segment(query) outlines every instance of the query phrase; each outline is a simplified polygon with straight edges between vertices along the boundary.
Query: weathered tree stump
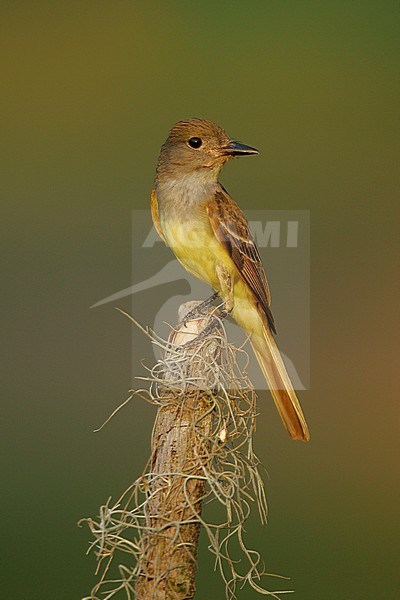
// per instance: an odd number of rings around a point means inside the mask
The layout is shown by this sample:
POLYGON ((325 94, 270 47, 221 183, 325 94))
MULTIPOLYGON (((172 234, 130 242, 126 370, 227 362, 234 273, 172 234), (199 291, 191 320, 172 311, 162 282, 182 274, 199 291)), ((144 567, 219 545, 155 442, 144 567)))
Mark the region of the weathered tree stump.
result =
MULTIPOLYGON (((185 324, 180 323, 170 336, 171 353, 177 352, 176 347, 192 342, 190 346, 185 346, 178 373, 174 372, 176 361, 171 359, 172 370, 167 369, 164 374, 167 392, 158 411, 152 435, 151 476, 149 487, 149 499, 145 508, 145 527, 140 541, 142 552, 135 589, 136 600, 192 599, 195 594, 195 579, 197 567, 197 552, 200 530, 200 524, 196 516, 201 514, 206 482, 203 466, 209 459, 209 439, 212 432, 213 414, 212 392, 209 388, 209 373, 200 370, 200 365, 218 360, 219 345, 211 340, 209 344, 193 342, 209 322, 205 314, 185 324)), ((191 302, 181 306, 180 319, 198 303, 191 302)))

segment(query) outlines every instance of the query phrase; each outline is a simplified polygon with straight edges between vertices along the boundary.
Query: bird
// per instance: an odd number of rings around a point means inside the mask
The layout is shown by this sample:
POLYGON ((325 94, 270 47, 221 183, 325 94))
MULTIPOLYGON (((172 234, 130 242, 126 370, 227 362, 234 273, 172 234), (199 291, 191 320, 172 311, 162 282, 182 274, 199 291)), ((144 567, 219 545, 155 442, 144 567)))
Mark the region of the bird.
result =
POLYGON ((192 118, 177 122, 170 130, 167 138, 160 151, 151 197, 151 211, 155 229, 185 269, 191 274, 210 285, 223 302, 223 315, 230 314, 240 327, 246 331, 262 372, 267 382, 278 412, 291 438, 306 441, 311 438, 304 415, 275 340, 276 329, 270 306, 270 292, 260 255, 245 215, 218 180, 220 172, 225 163, 234 157, 258 154, 258 150, 234 140, 219 126, 207 119, 192 118))

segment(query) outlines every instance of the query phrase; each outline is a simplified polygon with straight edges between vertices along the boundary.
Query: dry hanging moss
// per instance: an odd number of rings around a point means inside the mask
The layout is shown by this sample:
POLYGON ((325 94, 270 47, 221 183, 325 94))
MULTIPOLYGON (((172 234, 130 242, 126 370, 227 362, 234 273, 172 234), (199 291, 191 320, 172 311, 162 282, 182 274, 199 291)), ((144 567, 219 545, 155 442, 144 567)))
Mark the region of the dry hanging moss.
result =
POLYGON ((247 548, 244 539, 244 526, 255 506, 262 524, 266 524, 267 508, 264 486, 259 471, 260 463, 253 450, 253 437, 256 421, 256 394, 246 374, 248 356, 244 349, 228 343, 222 323, 203 339, 192 345, 181 344, 194 337, 209 323, 210 315, 192 321, 172 332, 167 343, 148 330, 144 331, 163 352, 163 356, 143 379, 147 388, 133 391, 128 399, 138 396, 159 407, 152 435, 152 454, 144 472, 122 495, 116 502, 108 501, 100 510, 99 517, 84 519, 94 536, 88 552, 94 551, 97 558, 99 580, 86 600, 107 600, 114 597, 141 600, 194 599, 198 541, 200 528, 206 532, 210 551, 215 555, 215 566, 225 582, 227 600, 235 598, 237 589, 248 583, 256 592, 276 598, 290 591, 269 592, 261 586, 261 577, 266 574, 260 553, 247 548), (209 503, 219 506, 221 518, 211 521, 209 503))

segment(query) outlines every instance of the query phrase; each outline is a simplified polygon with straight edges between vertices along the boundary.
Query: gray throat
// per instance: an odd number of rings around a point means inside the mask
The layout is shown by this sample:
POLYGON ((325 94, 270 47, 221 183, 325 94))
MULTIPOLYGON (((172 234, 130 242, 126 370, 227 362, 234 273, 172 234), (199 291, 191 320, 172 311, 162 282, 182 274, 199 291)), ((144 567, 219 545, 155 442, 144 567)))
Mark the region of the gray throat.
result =
POLYGON ((186 210, 193 210, 193 208, 202 206, 214 195, 218 187, 218 182, 215 174, 207 170, 198 170, 193 172, 184 174, 177 177, 159 178, 156 183, 157 198, 161 211, 167 210, 179 213, 184 219, 186 210))

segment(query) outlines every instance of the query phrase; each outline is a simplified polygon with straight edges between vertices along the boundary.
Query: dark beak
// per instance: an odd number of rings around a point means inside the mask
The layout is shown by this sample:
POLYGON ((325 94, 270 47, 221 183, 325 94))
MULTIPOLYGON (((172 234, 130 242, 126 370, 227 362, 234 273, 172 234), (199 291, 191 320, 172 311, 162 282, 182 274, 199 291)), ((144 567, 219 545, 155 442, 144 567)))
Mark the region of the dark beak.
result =
POLYGON ((239 156, 259 154, 258 150, 252 147, 243 144, 237 141, 231 141, 228 145, 221 148, 221 152, 226 155, 231 156, 239 156))

